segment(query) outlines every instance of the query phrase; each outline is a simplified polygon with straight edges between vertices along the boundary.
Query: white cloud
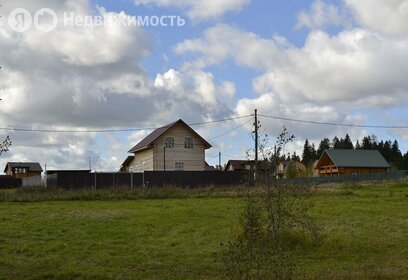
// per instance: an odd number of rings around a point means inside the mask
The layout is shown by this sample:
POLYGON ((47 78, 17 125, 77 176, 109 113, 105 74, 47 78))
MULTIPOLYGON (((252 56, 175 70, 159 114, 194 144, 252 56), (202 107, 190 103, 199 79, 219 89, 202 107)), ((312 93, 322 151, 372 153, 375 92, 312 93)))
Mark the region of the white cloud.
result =
POLYGON ((186 64, 186 68, 202 68, 211 65, 221 63, 228 59, 232 58, 237 64, 247 66, 256 69, 267 69, 280 62, 282 58, 280 55, 282 54, 279 49, 282 40, 279 36, 275 39, 264 39, 254 33, 246 32, 225 24, 219 24, 204 31, 204 36, 200 39, 186 40, 175 47, 175 52, 179 54, 199 54, 198 58, 191 62, 186 64))
POLYGON ((166 90, 173 96, 182 98, 181 102, 197 102, 201 104, 206 104, 207 110, 215 112, 223 105, 221 101, 225 98, 231 98, 235 93, 235 85, 229 81, 223 81, 220 85, 216 84, 214 77, 211 73, 198 70, 192 70, 184 72, 181 72, 171 69, 162 74, 158 74, 155 80, 154 84, 156 88, 166 90))
POLYGON ((352 104, 364 107, 364 102, 369 101, 366 105, 389 106, 401 102, 408 91, 408 83, 404 76, 408 69, 408 63, 405 58, 408 51, 408 38, 398 38, 390 39, 372 31, 357 28, 344 31, 336 35, 330 35, 322 31, 314 31, 309 34, 303 47, 299 48, 294 46, 281 47, 275 39, 264 39, 252 33, 243 31, 226 25, 219 25, 204 32, 204 37, 200 39, 187 40, 176 47, 176 51, 180 54, 193 54, 193 59, 187 66, 198 68, 224 62, 228 59, 232 59, 236 64, 246 66, 253 69, 264 69, 264 73, 254 80, 254 90, 260 94, 270 93, 278 96, 285 104, 305 102, 311 102, 325 104, 335 102, 352 104))
POLYGON ((328 4, 320 0, 316 0, 312 5, 309 11, 302 11, 298 16, 296 27, 299 28, 306 27, 312 29, 323 29, 329 26, 349 26, 351 18, 347 16, 345 11, 342 11, 339 7, 334 5, 328 4))
MULTIPOLYGON (((151 36, 139 27, 109 25, 89 27, 71 27, 59 25, 55 32, 43 33, 33 30, 21 34, 13 32, 6 26, 0 26, 0 61, 3 68, 0 74, 0 85, 2 101, 0 115, 0 126, 7 127, 70 129, 91 129, 141 127, 154 127, 162 125, 181 117, 191 121, 200 121, 209 117, 218 116, 229 113, 218 102, 219 87, 211 73, 200 71, 185 73, 184 81, 178 92, 167 87, 157 87, 140 65, 141 62, 152 49, 151 36)), ((11 159, 47 162, 51 168, 80 168, 88 166, 88 157, 93 156, 95 166, 99 169, 112 169, 121 162, 120 157, 134 144, 113 139, 106 135, 85 134, 65 135, 29 133, 25 134, 12 133, 13 146, 11 152, 2 156, 1 163, 11 159), (108 146, 100 147, 100 142, 110 142, 108 146), (119 147, 124 150, 121 154, 119 147)), ((94 9, 87 0, 73 1, 48 1, 43 0, 35 3, 23 1, 11 1, 4 6, 5 12, 21 6, 34 12, 43 7, 53 8, 59 15, 64 12, 84 16, 97 15, 126 17, 126 14, 109 12, 102 8, 94 9)), ((0 133, 0 140, 6 134, 0 133)))
POLYGON ((354 14, 358 22, 363 26, 390 35, 401 36, 405 37, 408 36, 408 1, 406 0, 344 0, 345 2, 354 14))
POLYGON ((372 101, 367 107, 375 104, 374 99, 389 99, 388 103, 377 102, 377 107, 389 104, 395 104, 401 101, 408 91, 408 83, 403 74, 408 70, 408 62, 403 59, 408 51, 408 39, 401 39, 389 40, 375 33, 360 29, 349 30, 345 31, 336 36, 331 36, 323 32, 314 32, 310 33, 303 48, 292 48, 285 52, 286 61, 284 65, 271 68, 263 75, 254 81, 254 89, 260 93, 273 91, 280 95, 283 100, 287 102, 294 100, 306 102, 347 102, 348 106, 352 104, 356 105, 358 101, 368 99, 372 101))
POLYGON ((238 12, 251 2, 251 0, 208 0, 204 1, 200 0, 134 0, 137 5, 154 5, 160 7, 173 7, 184 10, 188 16, 193 22, 197 22, 205 20, 218 18, 229 12, 238 12))
MULTIPOLYGON (((239 115, 251 114, 256 107, 264 114, 287 117, 296 119, 342 123, 361 123, 359 109, 381 110, 402 106, 407 103, 408 82, 404 75, 408 70, 408 61, 406 57, 408 50, 408 37, 390 38, 378 32, 360 28, 348 29, 334 36, 322 31, 311 31, 307 37, 304 46, 298 47, 289 44, 279 37, 265 39, 255 34, 226 25, 218 25, 205 31, 202 38, 187 40, 179 44, 174 50, 179 54, 188 54, 191 60, 185 64, 185 69, 202 69, 231 60, 237 64, 256 70, 263 70, 263 73, 253 80, 253 88, 257 96, 244 98, 238 101, 236 110, 239 115)), ((353 135, 360 136, 361 130, 330 127, 320 127, 289 122, 296 134, 315 139, 336 134, 343 135, 346 131, 353 135)), ((285 122, 268 119, 263 119, 265 127, 275 133, 279 132, 285 122)))

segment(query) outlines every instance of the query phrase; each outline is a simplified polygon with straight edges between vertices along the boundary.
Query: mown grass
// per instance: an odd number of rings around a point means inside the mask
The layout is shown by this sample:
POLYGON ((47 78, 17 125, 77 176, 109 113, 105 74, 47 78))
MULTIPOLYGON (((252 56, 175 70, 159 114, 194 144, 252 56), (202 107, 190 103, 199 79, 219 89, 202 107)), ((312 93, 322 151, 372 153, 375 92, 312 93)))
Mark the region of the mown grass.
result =
MULTIPOLYGON (((222 266, 217 257, 221 249, 220 243, 226 241, 237 223, 237 218, 244 204, 241 194, 226 190, 219 192, 215 190, 204 190, 185 193, 181 190, 173 190, 165 195, 140 195, 128 198, 117 195, 109 200, 102 193, 96 200, 83 194, 75 199, 70 194, 69 198, 51 202, 50 197, 37 197, 36 202, 0 202, 0 279, 223 279, 222 266)), ((319 247, 306 242, 296 250, 299 260, 298 279, 408 279, 408 183, 386 185, 332 186, 322 187, 317 193, 313 213, 323 230, 322 242, 319 247)))

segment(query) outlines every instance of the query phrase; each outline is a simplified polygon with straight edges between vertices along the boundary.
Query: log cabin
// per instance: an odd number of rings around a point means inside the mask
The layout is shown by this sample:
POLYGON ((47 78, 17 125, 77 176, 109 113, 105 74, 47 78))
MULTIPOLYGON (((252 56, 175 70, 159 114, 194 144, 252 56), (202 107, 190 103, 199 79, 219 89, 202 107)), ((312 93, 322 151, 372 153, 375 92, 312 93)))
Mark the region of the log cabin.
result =
POLYGON ((4 173, 14 178, 20 179, 32 177, 41 176, 43 170, 40 164, 39 163, 25 162, 8 162, 5 168, 4 173))
POLYGON ((121 171, 124 172, 163 171, 206 171, 205 151, 212 147, 209 143, 181 119, 177 121, 155 130, 135 146, 128 152, 133 154, 133 156, 129 156, 121 166, 121 171))
POLYGON ((329 176, 354 176, 377 173, 385 173, 389 171, 390 165, 381 154, 378 150, 353 150, 335 149, 325 150, 315 167, 317 172, 320 177, 329 176))

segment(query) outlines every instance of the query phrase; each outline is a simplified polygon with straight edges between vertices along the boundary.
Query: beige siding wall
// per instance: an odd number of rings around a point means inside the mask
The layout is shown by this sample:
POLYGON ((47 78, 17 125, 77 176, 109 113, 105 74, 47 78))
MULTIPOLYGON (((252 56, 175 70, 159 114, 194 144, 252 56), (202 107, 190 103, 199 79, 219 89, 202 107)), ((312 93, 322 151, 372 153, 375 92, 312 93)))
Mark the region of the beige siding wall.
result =
POLYGON ((8 165, 6 171, 6 175, 12 176, 13 174, 11 169, 8 165))
POLYGON ((170 129, 155 142, 154 151, 155 158, 154 165, 155 170, 160 171, 164 170, 164 153, 165 137, 174 137, 175 145, 174 149, 166 149, 166 171, 174 171, 176 162, 184 163, 184 171, 201 171, 205 170, 205 147, 203 141, 187 128, 182 125, 177 125, 170 129), (193 137, 194 149, 185 149, 184 142, 185 144, 185 137, 193 137))
POLYGON ((147 150, 139 152, 135 154, 135 158, 133 160, 129 165, 129 172, 151 171, 155 170, 154 169, 154 148, 147 150))

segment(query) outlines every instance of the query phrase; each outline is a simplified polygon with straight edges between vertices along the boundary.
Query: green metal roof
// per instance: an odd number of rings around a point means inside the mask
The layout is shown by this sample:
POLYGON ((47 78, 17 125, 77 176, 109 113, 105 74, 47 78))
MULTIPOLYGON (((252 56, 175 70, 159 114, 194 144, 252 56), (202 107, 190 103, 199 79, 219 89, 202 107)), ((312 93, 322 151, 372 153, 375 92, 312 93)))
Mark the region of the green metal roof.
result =
POLYGON ((390 168, 390 165, 381 154, 378 150, 352 150, 336 149, 326 150, 328 155, 337 167, 357 167, 380 168, 390 168))

